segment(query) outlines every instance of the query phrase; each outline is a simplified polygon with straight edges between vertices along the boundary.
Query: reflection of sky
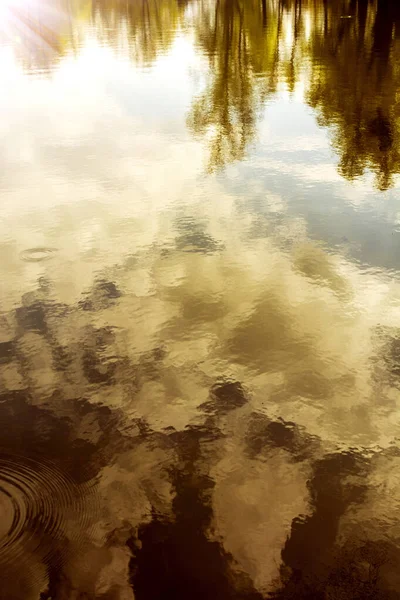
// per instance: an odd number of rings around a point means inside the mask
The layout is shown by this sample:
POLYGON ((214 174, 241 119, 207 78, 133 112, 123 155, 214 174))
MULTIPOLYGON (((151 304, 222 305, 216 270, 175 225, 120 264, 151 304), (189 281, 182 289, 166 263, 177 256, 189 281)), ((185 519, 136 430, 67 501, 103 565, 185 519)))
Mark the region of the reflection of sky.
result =
MULTIPOLYGON (((373 188, 373 174, 369 173, 353 182, 347 182, 337 171, 338 159, 330 145, 329 132, 317 125, 312 110, 298 99, 291 100, 283 93, 267 106, 258 131, 258 143, 244 164, 237 164, 228 171, 228 177, 220 177, 231 192, 245 195, 248 181, 257 181, 257 192, 258 198, 268 191, 284 196, 287 206, 287 214, 305 218, 311 236, 324 242, 329 246, 341 246, 347 255, 363 263, 398 270, 400 258, 400 236, 398 232, 398 208, 399 186, 382 193, 373 188), (229 177, 229 171, 236 173, 234 178, 229 177)), ((248 200, 250 205, 261 202, 254 196, 248 200)), ((246 198, 242 207, 248 206, 246 198)))
MULTIPOLYGON (((0 125, 2 152, 1 186, 9 199, 4 216, 44 208, 60 204, 93 200, 107 204, 111 196, 113 204, 124 197, 128 189, 143 197, 159 193, 165 199, 177 195, 178 188, 203 179, 202 170, 205 158, 199 144, 192 141, 185 127, 185 118, 194 94, 202 88, 206 71, 205 62, 194 53, 191 35, 181 33, 168 53, 160 57, 152 69, 138 70, 130 63, 116 56, 111 49, 99 46, 93 38, 89 39, 76 58, 67 55, 51 76, 34 79, 23 73, 9 48, 2 48, 1 77, 6 93, 0 97, 0 109, 6 117, 0 125), (172 160, 175 168, 166 167, 172 160)), ((218 176, 218 181, 230 195, 236 196, 244 211, 261 205, 260 198, 266 191, 284 197, 287 214, 305 218, 311 235, 333 246, 342 245, 350 256, 374 265, 398 268, 400 236, 397 232, 397 188, 383 194, 374 190, 370 174, 353 183, 346 182, 336 171, 337 159, 330 146, 328 132, 317 125, 311 109, 301 101, 301 91, 290 95, 283 91, 268 104, 258 130, 257 142, 242 164, 237 163, 218 176), (257 192, 249 193, 249 182, 257 184, 257 192)))
POLYGON ((3 269, 16 273, 20 271, 18 254, 30 246, 62 246, 61 255, 68 265, 80 261, 71 271, 72 288, 78 295, 89 274, 99 269, 90 252, 107 263, 117 260, 120 251, 117 243, 129 251, 169 239, 176 212, 196 210, 208 222, 220 216, 228 234, 226 213, 232 216, 232 206, 239 218, 246 214, 260 220, 253 233, 275 225, 278 232, 292 221, 302 220, 302 231, 351 257, 375 266, 397 268, 400 239, 396 204, 397 188, 381 194, 373 189, 371 174, 351 184, 337 173, 337 159, 330 145, 328 132, 317 125, 312 110, 302 101, 305 85, 303 79, 291 95, 283 90, 269 101, 259 124, 256 141, 243 162, 235 163, 216 176, 205 177, 204 172, 208 149, 189 135, 185 122, 194 95, 203 90, 207 71, 206 61, 195 52, 191 30, 178 34, 170 50, 159 57, 152 68, 140 69, 109 47, 99 44, 91 32, 84 40, 76 56, 67 54, 51 74, 36 77, 22 70, 10 47, 1 48, 0 76, 7 93, 0 96, 0 109, 7 117, 0 122, 1 166, 0 184, 4 200, 1 230, 4 248, 14 267, 3 261, 3 269), (128 222, 134 227, 134 235, 129 231, 128 222))
POLYGON ((110 60, 106 86, 107 91, 115 100, 123 111, 137 119, 145 120, 148 128, 161 132, 177 135, 183 132, 185 121, 185 114, 189 107, 195 91, 194 77, 188 77, 189 72, 201 72, 204 62, 196 56, 189 36, 178 35, 168 55, 159 58, 153 68, 144 71, 132 69, 130 65, 125 63, 125 67, 115 71, 115 61, 110 60))
MULTIPOLYGON (((241 381, 250 391, 251 400, 225 421, 226 451, 216 455, 213 477, 217 483, 213 500, 217 531, 236 560, 263 588, 277 575, 281 549, 290 532, 291 519, 308 511, 307 469, 280 450, 259 463, 246 456, 244 437, 252 413, 290 421, 322 440, 325 449, 363 445, 389 447, 398 434, 400 397, 384 365, 377 361, 376 332, 388 328, 395 337, 400 327, 400 285, 384 268, 397 267, 398 243, 397 189, 379 195, 373 188, 370 174, 352 185, 339 176, 327 131, 319 127, 299 92, 291 98, 283 91, 269 101, 258 129, 257 139, 244 160, 211 177, 205 174, 208 149, 187 130, 185 122, 194 94, 205 88, 206 62, 193 51, 191 32, 180 34, 167 54, 161 55, 151 69, 139 69, 89 35, 76 56, 66 55, 52 72, 40 77, 23 71, 10 48, 1 49, 0 78, 7 93, 0 96, 0 191, 2 203, 0 246, 1 304, 6 316, 0 323, 0 342, 17 342, 18 358, 0 366, 0 385, 11 391, 23 390, 27 380, 33 403, 64 415, 54 398, 84 398, 93 406, 106 406, 117 411, 128 428, 137 417, 159 432, 171 426, 181 431, 205 417, 200 408, 218 377, 241 381), (11 310, 17 306, 27 322, 37 303, 44 313, 46 334, 22 329, 11 310), (101 376, 112 366, 117 370, 111 385, 98 385, 85 374, 85 351, 90 353, 101 376), (47 262, 24 262, 20 254, 33 247, 57 249, 47 262), (64 370, 53 368, 54 345, 69 357, 64 370), (92 346, 102 331, 106 340, 100 350, 92 346), (379 268, 362 271, 354 258, 379 268), (314 243, 315 239, 330 247, 330 255, 314 243)), ((100 482, 112 516, 111 530, 125 521, 139 523, 150 511, 147 480, 165 480, 159 471, 166 454, 148 449, 120 457, 102 472, 100 482)), ((165 482, 157 501, 170 505, 170 488, 165 482)), ((82 422, 79 436, 87 436, 92 427, 82 422)), ((377 503, 370 498, 371 514, 377 503)))
MULTIPOLYGON (((326 131, 317 126, 311 112, 296 93, 292 100, 283 92, 267 105, 258 133, 258 139, 243 162, 233 164, 220 174, 205 176, 208 149, 185 128, 185 120, 193 94, 202 86, 206 63, 193 52, 190 34, 180 34, 167 54, 161 55, 152 69, 138 69, 90 36, 76 56, 66 56, 50 76, 32 77, 22 71, 11 53, 0 67, 2 80, 7 84, 8 94, 0 98, 0 108, 7 117, 1 124, 2 251, 1 275, 8 285, 1 289, 4 310, 18 304, 24 292, 37 290, 38 277, 52 282, 54 296, 62 303, 76 302, 104 272, 135 299, 122 298, 116 310, 104 318, 118 327, 124 328, 135 353, 151 351, 155 340, 171 344, 169 359, 174 368, 188 360, 204 362, 206 372, 219 377, 221 368, 246 380, 246 367, 258 371, 264 358, 264 340, 281 334, 264 327, 271 317, 288 321, 288 343, 298 348, 290 336, 320 337, 319 344, 331 357, 330 343, 342 369, 366 372, 371 351, 370 329, 379 324, 397 324, 397 283, 390 287, 384 273, 361 281, 359 272, 349 258, 367 259, 374 265, 391 267, 398 238, 387 233, 396 223, 384 212, 382 198, 386 198, 386 212, 397 192, 390 191, 378 199, 367 176, 355 185, 344 181, 336 171, 336 161, 326 131), (21 261, 21 253, 36 246, 59 249, 51 260, 38 263, 21 261), (330 297, 323 284, 318 291, 296 271, 295 264, 330 283, 327 287, 347 301, 330 297), (310 238, 327 243, 335 252, 333 264, 309 243, 310 238), (138 267, 123 276, 117 271, 130 255, 140 257, 138 267), (361 308, 366 312, 361 321, 342 322, 343 316, 361 308), (358 341, 362 350, 342 350, 351 338, 358 341), (328 341, 325 330, 337 327, 339 333, 328 341), (298 258, 295 247, 305 245, 298 258), (181 336, 190 324, 188 338, 181 336), (281 299, 269 299, 271 292, 281 299), (238 332, 230 339, 232 327, 238 332)), ((318 420, 326 409, 301 402, 301 408, 281 399, 278 403, 286 419, 297 412, 296 421, 318 431, 318 420)), ((302 385, 292 359, 276 349, 277 368, 302 385)), ((320 370, 333 387, 337 374, 319 364, 311 350, 302 369, 320 370)), ((368 404, 371 391, 356 382, 348 392, 338 387, 338 412, 342 396, 356 393, 368 404)), ((147 411, 149 395, 163 394, 152 389, 143 392, 135 411, 147 411)), ((168 424, 176 408, 164 407, 161 415, 147 417, 168 424)), ((268 377, 253 389, 276 388, 268 377)), ((185 423, 193 413, 180 413, 179 424, 185 423)), ((347 417, 336 417, 339 433, 347 417)))

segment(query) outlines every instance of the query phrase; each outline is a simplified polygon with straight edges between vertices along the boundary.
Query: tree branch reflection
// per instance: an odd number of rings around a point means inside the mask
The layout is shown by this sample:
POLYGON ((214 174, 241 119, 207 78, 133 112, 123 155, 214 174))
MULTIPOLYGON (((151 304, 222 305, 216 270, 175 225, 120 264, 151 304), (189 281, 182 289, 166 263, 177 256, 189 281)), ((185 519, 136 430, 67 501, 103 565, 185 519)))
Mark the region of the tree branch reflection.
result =
POLYGON ((15 45, 24 68, 48 71, 56 66, 61 55, 79 52, 82 45, 81 23, 101 41, 141 66, 150 67, 161 54, 166 54, 182 29, 193 32, 197 50, 206 58, 208 65, 204 89, 195 98, 187 116, 187 124, 190 131, 205 142, 208 149, 207 170, 213 172, 234 161, 243 160, 256 139, 256 133, 267 99, 277 92, 304 90, 304 99, 314 109, 319 124, 331 131, 333 146, 339 157, 339 171, 347 180, 353 180, 368 171, 374 172, 376 186, 380 191, 390 188, 400 170, 400 139, 398 103, 400 44, 400 5, 392 0, 312 0, 224 0, 189 2, 185 0, 59 0, 51 5, 47 2, 13 0, 0 28, 3 43, 15 45))

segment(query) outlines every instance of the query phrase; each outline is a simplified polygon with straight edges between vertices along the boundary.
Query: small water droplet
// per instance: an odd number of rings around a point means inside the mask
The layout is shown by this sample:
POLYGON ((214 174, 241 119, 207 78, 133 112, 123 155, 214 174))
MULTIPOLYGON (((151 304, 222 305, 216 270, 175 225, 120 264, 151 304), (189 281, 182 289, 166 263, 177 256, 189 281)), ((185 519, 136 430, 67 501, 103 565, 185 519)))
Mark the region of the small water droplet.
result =
POLYGON ((57 248, 45 247, 34 247, 21 252, 20 257, 23 260, 27 262, 39 262, 47 260, 51 258, 57 250, 57 248))

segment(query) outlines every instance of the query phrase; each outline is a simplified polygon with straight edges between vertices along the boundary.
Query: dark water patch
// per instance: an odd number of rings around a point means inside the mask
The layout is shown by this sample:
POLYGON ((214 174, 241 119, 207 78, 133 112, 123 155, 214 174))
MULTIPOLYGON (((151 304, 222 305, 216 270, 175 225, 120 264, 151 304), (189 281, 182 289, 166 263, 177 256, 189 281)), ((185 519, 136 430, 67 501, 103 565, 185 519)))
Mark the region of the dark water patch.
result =
POLYGON ((286 450, 295 461, 303 461, 307 459, 312 459, 316 454, 319 448, 320 442, 316 436, 312 436, 305 431, 305 429, 297 425, 293 422, 285 421, 284 419, 272 420, 262 413, 252 413, 245 436, 246 442, 246 446, 249 457, 254 458, 267 453, 274 448, 280 448, 286 450))
POLYGON ((14 341, 6 341, 8 342, 4 342, 0 343, 0 365, 10 363, 14 359, 15 353, 15 346, 14 341))
POLYGON ((326 598, 331 574, 335 572, 338 548, 336 543, 340 519, 351 505, 363 503, 368 488, 367 477, 370 467, 370 462, 360 454, 355 452, 344 452, 325 456, 314 463, 312 476, 308 483, 311 505, 313 509, 311 516, 300 515, 293 520, 290 535, 282 551, 281 579, 283 583, 283 588, 269 597, 279 600, 284 600, 295 597, 301 599, 326 598))
MULTIPOLYGON (((31 595, 45 577, 42 598, 73 598, 77 592, 71 584, 71 575, 68 565, 71 560, 76 561, 82 551, 82 561, 85 561, 85 553, 91 542, 93 529, 101 518, 97 481, 97 476, 105 465, 111 464, 116 455, 134 447, 143 440, 142 432, 138 427, 134 436, 131 428, 128 436, 119 430, 120 420, 118 412, 102 406, 94 406, 84 400, 63 400, 60 390, 50 400, 45 408, 32 405, 30 396, 23 391, 0 395, 0 426, 2 431, 0 453, 0 600, 36 600, 39 596, 31 595), (22 565, 26 572, 18 578, 18 583, 12 580, 22 565), (57 416, 57 411, 69 417, 57 416)), ((95 564, 82 567, 94 572, 101 567, 95 564)))
POLYGON ((173 518, 166 519, 154 513, 151 523, 140 527, 138 533, 139 547, 136 539, 131 539, 130 544, 133 555, 131 563, 131 580, 136 598, 150 600, 172 599, 177 600, 191 598, 198 600, 206 598, 261 600, 262 596, 255 590, 249 576, 235 569, 235 563, 231 555, 225 551, 219 542, 210 539, 213 513, 212 502, 212 493, 215 483, 208 472, 211 463, 209 459, 210 445, 213 450, 220 437, 219 432, 203 428, 188 428, 184 431, 171 434, 180 460, 178 468, 171 469, 170 473, 175 495, 173 502, 173 518))
POLYGON ((46 314, 46 308, 43 302, 35 301, 28 305, 20 307, 16 309, 16 317, 19 327, 24 331, 36 331, 45 335, 47 331, 46 314))
POLYGON ((109 327, 95 328, 88 326, 84 333, 84 341, 82 359, 83 370, 87 379, 90 384, 112 384, 117 364, 117 357, 109 357, 105 354, 108 347, 112 346, 115 338, 113 329, 109 327))
POLYGON ((69 352, 67 347, 57 343, 55 340, 51 340, 52 364, 55 370, 61 372, 66 371, 72 364, 73 359, 69 352))
POLYGON ((85 311, 95 311, 103 309, 113 305, 116 300, 121 297, 121 293, 114 282, 105 280, 100 280, 94 285, 87 296, 87 298, 79 303, 80 308, 85 311))
POLYGON ((163 362, 167 354, 165 348, 161 347, 157 347, 147 352, 143 353, 140 357, 138 365, 135 366, 136 375, 139 381, 147 381, 159 378, 162 374, 163 362))
POLYGON ((386 378, 395 383, 399 382, 400 374, 400 328, 380 326, 374 330, 374 339, 377 344, 377 346, 380 350, 374 361, 378 372, 376 376, 381 378, 385 375, 382 372, 382 368, 379 369, 379 362, 383 362, 386 378))
POLYGON ((115 364, 104 365, 92 349, 86 349, 82 358, 84 373, 89 383, 94 384, 106 384, 104 383, 112 384, 115 370, 115 364))
POLYGON ((1 447, 5 452, 22 456, 51 457, 52 462, 70 479, 79 484, 85 484, 96 477, 101 469, 119 453, 135 447, 139 441, 145 439, 151 432, 146 423, 134 423, 124 432, 124 421, 118 411, 101 405, 93 405, 85 399, 63 399, 62 390, 57 390, 44 406, 36 406, 32 404, 32 399, 27 391, 8 392, 0 395, 0 409, 1 447), (88 423, 83 429, 82 422, 88 423))
MULTIPOLYGON (((70 516, 72 510, 78 518, 84 522, 79 525, 84 525, 85 513, 82 509, 82 497, 88 493, 89 489, 84 492, 52 463, 46 461, 0 453, 0 505, 1 509, 0 542, 0 565, 23 560, 24 553, 37 552, 47 558, 56 544, 63 539, 64 519, 70 516)), ((78 527, 75 534, 78 538, 82 533, 78 527)))
MULTIPOLYGON (((75 444, 71 436, 73 432, 73 422, 69 419, 57 417, 48 407, 40 407, 32 405, 32 399, 27 391, 14 391, 0 395, 0 424, 2 433, 1 438, 1 447, 8 452, 23 456, 49 456, 71 478, 78 483, 87 481, 94 475, 90 468, 90 459, 95 450, 94 445, 82 440, 79 444, 75 444), (83 458, 86 462, 82 463, 83 458)), ((61 396, 60 392, 54 392, 54 398, 50 398, 47 404, 52 406, 54 411, 59 404, 61 396)))
POLYGON ((228 381, 226 382, 221 382, 214 385, 210 393, 210 400, 200 406, 200 409, 207 413, 224 414, 241 407, 248 403, 249 400, 246 391, 240 383, 236 381, 228 381))
MULTIPOLYGON (((363 540, 350 540, 337 550, 335 565, 329 576, 327 586, 327 593, 333 598, 351 598, 355 600, 393 600, 400 597, 390 584, 394 574, 397 574, 400 557, 400 551, 392 542, 384 539, 376 540, 363 540)), ((395 581, 399 576, 395 575, 395 581)))
POLYGON ((182 251, 192 253, 200 253, 204 254, 213 253, 219 251, 223 248, 223 245, 219 243, 210 235, 204 231, 204 226, 200 223, 195 222, 192 218, 186 218, 178 219, 177 224, 178 234, 176 237, 176 248, 182 251))

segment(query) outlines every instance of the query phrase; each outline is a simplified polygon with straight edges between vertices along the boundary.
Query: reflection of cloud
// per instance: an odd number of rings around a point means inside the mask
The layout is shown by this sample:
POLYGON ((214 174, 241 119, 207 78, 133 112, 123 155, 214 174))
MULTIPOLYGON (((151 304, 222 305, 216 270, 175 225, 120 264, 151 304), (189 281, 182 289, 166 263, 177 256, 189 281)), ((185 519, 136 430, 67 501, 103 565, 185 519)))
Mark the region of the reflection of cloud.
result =
MULTIPOLYGON (((154 104, 146 106, 146 97, 164 83, 178 62, 164 55, 150 77, 117 59, 113 52, 90 41, 76 59, 64 58, 51 80, 26 80, 13 61, 7 67, 11 96, 0 101, 10 120, 2 123, 2 185, 5 201, 1 231, 2 315, 0 325, 0 387, 6 395, 28 391, 26 404, 66 426, 65 449, 73 448, 81 463, 90 455, 88 479, 95 478, 103 512, 96 531, 89 540, 85 565, 72 561, 63 569, 70 581, 86 593, 120 593, 120 598, 131 598, 129 564, 141 547, 133 548, 138 527, 144 530, 154 522, 175 537, 182 524, 182 498, 191 497, 208 514, 200 542, 207 548, 208 527, 232 558, 233 570, 248 572, 259 589, 266 590, 278 579, 282 548, 298 514, 309 516, 321 509, 306 485, 313 468, 313 486, 328 480, 323 465, 341 463, 338 458, 314 464, 324 452, 338 448, 390 448, 398 433, 399 398, 395 367, 385 364, 386 336, 396 337, 400 321, 400 282, 381 271, 367 271, 309 239, 307 218, 291 216, 288 199, 279 182, 269 188, 258 179, 228 193, 225 178, 202 178, 202 149, 186 135, 181 114, 175 115, 170 84, 164 113, 154 114, 154 104), (20 252, 35 247, 58 248, 45 262, 23 261, 20 252), (249 452, 257 419, 263 425, 256 432, 260 451, 249 452), (233 382, 217 395, 215 383, 227 380, 233 382), (317 440, 307 454, 300 440, 317 440)), ((256 175, 264 170, 301 181, 338 185, 338 175, 326 158, 312 165, 294 155, 293 160, 255 159, 256 175)), ((360 523, 375 509, 384 521, 386 509, 376 495, 386 477, 391 479, 385 499, 396 496, 395 466, 377 463, 364 509, 356 508, 360 523)), ((324 149, 324 141, 302 134, 277 146, 280 152, 324 149)), ((239 168, 230 172, 236 183, 242 176, 239 168)), ((339 474, 331 488, 337 491, 342 483, 339 474)), ((186 89, 182 105, 191 97, 186 89)))
POLYGON ((281 550, 290 531, 291 522, 294 514, 304 514, 308 512, 308 506, 306 482, 309 475, 304 465, 294 464, 284 452, 273 453, 267 460, 258 462, 244 458, 242 447, 238 443, 235 448, 231 448, 214 470, 213 476, 217 483, 214 495, 216 534, 223 537, 225 549, 233 554, 241 569, 250 574, 258 589, 265 591, 274 587, 279 579, 279 567, 281 560, 281 550))
MULTIPOLYGON (((375 330, 378 325, 400 326, 400 317, 396 304, 399 294, 397 282, 390 283, 375 274, 359 273, 355 267, 311 244, 303 245, 282 228, 278 234, 287 236, 294 248, 285 254, 272 240, 260 239, 251 242, 241 230, 240 215, 231 214, 228 231, 221 220, 218 233, 214 224, 213 238, 219 242, 209 252, 188 252, 178 244, 165 253, 163 247, 153 246, 153 235, 140 247, 128 249, 134 259, 125 266, 116 262, 117 254, 102 260, 103 253, 94 255, 98 271, 101 264, 101 279, 81 303, 69 308, 59 324, 58 310, 52 306, 54 295, 70 303, 69 288, 76 278, 75 294, 79 293, 79 281, 89 290, 87 278, 93 267, 76 263, 74 272, 60 272, 57 264, 41 263, 42 274, 52 280, 47 308, 39 310, 35 293, 24 300, 27 307, 17 318, 25 330, 40 319, 43 324, 19 336, 18 347, 25 361, 32 387, 47 395, 63 376, 53 371, 51 364, 52 344, 45 340, 48 327, 55 342, 70 352, 79 343, 86 351, 74 350, 67 371, 76 393, 83 394, 81 376, 85 374, 85 352, 94 357, 100 350, 88 345, 95 332, 111 328, 114 335, 107 337, 111 363, 101 349, 99 366, 106 376, 111 364, 119 394, 95 386, 93 399, 120 405, 133 414, 145 412, 154 427, 159 419, 164 425, 176 415, 181 428, 186 418, 177 406, 186 403, 189 421, 196 406, 202 403, 211 378, 226 375, 253 382, 254 402, 273 414, 290 419, 295 413, 297 422, 327 439, 367 444, 380 443, 395 433, 389 421, 380 431, 380 418, 374 407, 375 383, 371 377, 372 359, 375 354, 375 330), (137 364, 141 356, 157 348, 164 348, 163 369, 155 382, 140 384, 134 399, 128 393, 134 384, 124 360, 137 364), (168 410, 168 418, 157 413, 168 410), (41 347, 37 356, 32 350, 41 347)), ((170 238, 179 240, 179 230, 170 222, 170 238)), ((391 412, 392 394, 388 388, 387 409, 391 412)), ((4 376, 10 378, 9 362, 4 376)), ((381 390, 382 403, 386 392, 381 390)))
MULTIPOLYGON (((20 75, 13 84, 7 100, 3 98, 3 110, 10 116, 3 135, 4 151, 1 158, 4 164, 2 185, 7 196, 7 205, 3 223, 3 235, 11 227, 16 231, 12 243, 4 247, 6 263, 9 256, 8 272, 32 274, 33 278, 46 271, 41 265, 26 267, 20 263, 18 253, 28 247, 53 246, 60 248, 59 260, 71 270, 71 294, 76 288, 78 296, 88 283, 87 275, 98 267, 92 262, 93 256, 107 256, 110 263, 120 255, 120 251, 111 240, 121 236, 123 226, 132 252, 156 240, 164 226, 159 218, 160 204, 164 208, 184 191, 185 181, 193 178, 200 149, 185 137, 175 142, 168 133, 150 132, 137 115, 141 105, 134 101, 135 115, 130 116, 116 97, 105 92, 103 77, 109 78, 116 62, 107 51, 102 52, 102 72, 92 70, 83 53, 71 69, 70 59, 65 60, 52 81, 30 81, 20 75), (31 100, 28 108, 16 99, 28 96, 31 100), (50 119, 46 106, 51 93, 52 111, 50 119), (91 85, 82 87, 81 83, 87 77, 91 85), (192 167, 188 158, 190 154, 193 158, 192 167), (185 162, 184 175, 180 166, 185 162), (20 126, 22 113, 24 126, 20 126), (50 130, 52 143, 48 143, 50 130), (17 179, 23 184, 15 186, 17 179), (148 223, 143 227, 144 216, 148 223), (112 245, 116 252, 110 252, 112 245)), ((133 89, 139 90, 147 81, 146 75, 139 76, 128 66, 123 75, 126 83, 131 78, 133 89)), ((9 277, 8 296, 14 285, 9 277)))
POLYGON ((332 163, 328 163, 310 164, 309 162, 287 161, 281 161, 272 159, 268 159, 264 158, 259 160, 259 164, 262 164, 263 168, 267 168, 278 173, 286 173, 308 182, 317 183, 340 183, 342 180, 335 167, 332 163))
MULTIPOLYGON (((119 247, 112 252, 113 235, 105 239, 103 251, 75 263, 73 273, 60 270, 57 258, 41 263, 22 263, 18 284, 23 288, 31 266, 44 283, 40 289, 32 277, 32 293, 25 295, 16 313, 11 309, 3 322, 4 343, 15 340, 17 345, 4 347, 5 363, 0 366, 1 382, 5 389, 14 390, 28 383, 33 403, 63 415, 63 404, 85 396, 93 407, 104 405, 120 414, 119 430, 130 430, 140 418, 161 435, 169 426, 179 430, 205 419, 210 388, 217 378, 229 376, 248 385, 250 409, 268 417, 293 421, 321 440, 322 446, 388 446, 397 434, 398 395, 380 366, 376 332, 377 325, 400 326, 398 283, 375 273, 361 273, 358 268, 310 243, 300 244, 295 222, 286 217, 286 228, 277 229, 274 237, 252 240, 250 222, 258 217, 249 215, 246 222, 228 197, 215 212, 211 227, 205 219, 203 197, 185 204, 185 218, 177 221, 168 203, 158 205, 167 241, 162 245, 154 232, 131 245, 132 231, 142 232, 150 221, 144 210, 136 214, 133 227, 108 210, 92 207, 103 225, 92 241, 115 226, 119 235, 119 247), (182 231, 195 223, 212 251, 188 252, 180 243, 182 231), (58 389, 63 391, 61 404, 50 400, 58 389), (74 279, 78 279, 73 296, 69 290, 74 279)), ((279 450, 260 463, 243 449, 249 406, 237 404, 237 414, 225 416, 226 452, 222 449, 212 471, 215 528, 226 549, 263 590, 277 578, 280 552, 295 515, 308 512, 306 485, 308 467, 292 465, 290 450, 279 450), (279 502, 272 516, 270 490, 279 502), (260 552, 265 543, 269 552, 260 552)), ((159 510, 168 513, 168 481, 152 471, 153 465, 174 459, 163 451, 134 451, 117 466, 104 467, 100 480, 101 493, 112 517, 103 527, 111 529, 143 523, 155 502, 161 502, 159 510), (133 501, 139 512, 133 516, 130 507, 133 501), (149 482, 143 493, 141 476, 149 482), (140 481, 131 480, 134 471, 140 481)), ((97 444, 100 428, 90 421, 77 427, 77 438, 97 444)), ((117 559, 96 550, 98 565, 107 566, 117 559)), ((122 555, 120 572, 125 574, 129 555, 122 555)), ((76 574, 77 585, 85 589, 85 582, 76 574)), ((12 301, 19 304, 17 287, 12 301)), ((302 239, 308 239, 303 222, 302 239)), ((69 240, 68 230, 61 239, 69 240)), ((60 213, 54 212, 55 224, 60 213)))

